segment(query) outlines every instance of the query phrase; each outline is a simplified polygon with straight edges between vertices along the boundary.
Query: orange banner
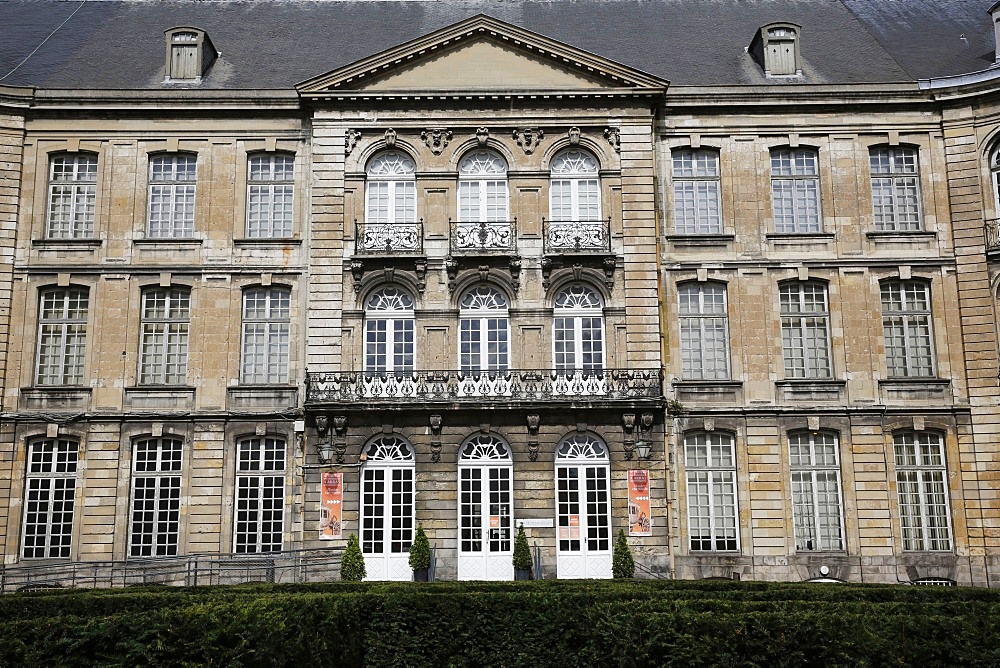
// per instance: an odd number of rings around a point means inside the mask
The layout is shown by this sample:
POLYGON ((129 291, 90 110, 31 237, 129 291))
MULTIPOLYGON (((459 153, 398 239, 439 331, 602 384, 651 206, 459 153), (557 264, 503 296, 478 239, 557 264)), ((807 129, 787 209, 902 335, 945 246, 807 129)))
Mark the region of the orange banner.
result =
POLYGON ((320 538, 327 540, 338 539, 342 538, 343 477, 343 472, 330 473, 322 472, 321 497, 320 538))
POLYGON ((628 484, 629 536, 652 536, 649 482, 649 470, 628 470, 628 484))

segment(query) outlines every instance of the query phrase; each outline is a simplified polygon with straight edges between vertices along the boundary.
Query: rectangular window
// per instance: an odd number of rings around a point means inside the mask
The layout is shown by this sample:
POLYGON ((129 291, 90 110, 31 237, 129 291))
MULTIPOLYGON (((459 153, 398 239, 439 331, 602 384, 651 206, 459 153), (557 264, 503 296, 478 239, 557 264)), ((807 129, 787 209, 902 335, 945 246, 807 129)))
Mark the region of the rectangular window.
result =
POLYGON ((180 385, 186 383, 186 377, 190 320, 190 293, 178 288, 157 288, 144 292, 142 302, 139 384, 180 385))
POLYGON ((674 198, 674 226, 676 234, 722 234, 719 156, 715 151, 683 149, 674 151, 672 155, 674 198))
POLYGON ((149 238, 192 238, 194 229, 196 176, 196 157, 187 155, 167 155, 154 157, 150 162, 148 232, 149 238))
POLYGON ((388 320, 366 320, 366 348, 365 371, 378 373, 387 372, 412 372, 414 367, 414 320, 407 318, 388 320))
POLYGON ((919 231, 921 227, 918 162, 917 152, 914 148, 898 147, 893 148, 879 147, 870 150, 870 165, 874 220, 876 231, 919 231))
POLYGON ((175 556, 178 550, 182 455, 182 440, 164 438, 160 439, 142 439, 135 443, 133 461, 133 492, 130 541, 130 557, 175 556))
POLYGON ((800 234, 817 233, 821 232, 818 157, 816 152, 810 149, 794 149, 787 148, 771 150, 771 182, 775 232, 800 234))
POLYGON ((243 318, 242 384, 280 384, 289 382, 289 366, 290 290, 282 288, 254 288, 244 292, 243 318))
POLYGON ((726 297, 726 289, 723 285, 703 284, 686 284, 678 288, 682 378, 686 380, 724 380, 730 378, 728 351, 728 325, 726 297))
POLYGON ((919 377, 933 377, 935 373, 929 285, 920 281, 902 281, 892 280, 881 283, 882 315, 888 377, 894 378, 919 377))
POLYGON ((239 554, 277 552, 282 550, 283 533, 285 458, 285 441, 273 438, 252 438, 239 441, 237 466, 234 551, 239 554))
POLYGON ((812 282, 783 284, 779 289, 783 359, 786 378, 817 379, 830 378, 832 374, 829 345, 829 316, 825 286, 812 282))
POLYGON ((789 435, 792 499, 796 551, 838 551, 843 549, 843 539, 838 438, 833 433, 822 433, 800 432, 789 435))
POLYGON ((739 549, 737 522, 736 467, 733 438, 724 434, 701 432, 685 436, 685 457, 690 547, 691 551, 734 551, 739 549))
POLYGON ((69 558, 71 554, 75 501, 75 489, 78 455, 78 444, 72 441, 49 439, 31 443, 28 447, 22 552, 23 558, 69 558))
POLYGON ((80 154, 78 155, 62 155, 53 157, 50 162, 48 193, 48 205, 46 237, 50 239, 85 239, 94 237, 96 202, 97 156, 80 154))
POLYGON ((292 236, 293 211, 293 184, 294 158, 289 155, 260 155, 251 157, 248 162, 247 238, 286 238, 292 236))
POLYGON ((67 288, 46 291, 41 295, 37 357, 36 379, 37 385, 82 385, 85 363, 87 321, 89 304, 88 291, 81 288, 67 288))
POLYGON ((904 432, 894 435, 894 448, 898 498, 903 549, 909 551, 945 551, 951 549, 947 475, 943 441, 940 435, 928 432, 904 432))

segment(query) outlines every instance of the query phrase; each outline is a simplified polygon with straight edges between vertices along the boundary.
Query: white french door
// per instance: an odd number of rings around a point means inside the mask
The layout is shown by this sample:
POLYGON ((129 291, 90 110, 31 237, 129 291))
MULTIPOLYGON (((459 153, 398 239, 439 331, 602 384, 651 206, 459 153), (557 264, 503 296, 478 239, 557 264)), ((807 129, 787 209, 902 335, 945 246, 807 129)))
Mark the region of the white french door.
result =
POLYGON ((458 580, 509 580, 513 579, 512 556, 513 547, 512 480, 512 468, 508 466, 464 466, 459 469, 460 495, 460 525, 458 571, 458 580))
POLYGON ((414 468, 411 447, 401 439, 387 435, 369 444, 365 449, 368 459, 362 471, 361 510, 361 547, 365 562, 367 580, 389 580, 410 581, 412 574, 408 561, 414 533, 414 468))
POLYGON ((556 472, 557 538, 557 573, 559 578, 610 578, 612 574, 609 467, 606 446, 592 434, 575 434, 564 439, 557 452, 556 472))

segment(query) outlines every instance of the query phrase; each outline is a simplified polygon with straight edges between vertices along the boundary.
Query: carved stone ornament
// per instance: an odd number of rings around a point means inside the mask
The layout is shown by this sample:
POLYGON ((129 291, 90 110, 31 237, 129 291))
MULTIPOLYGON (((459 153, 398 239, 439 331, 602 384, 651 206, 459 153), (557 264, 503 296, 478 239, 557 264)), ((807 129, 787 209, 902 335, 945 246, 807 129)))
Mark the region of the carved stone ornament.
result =
POLYGON ((459 269, 459 262, 450 255, 445 258, 445 267, 448 278, 448 287, 449 291, 454 291, 459 269))
POLYGON ((387 147, 392 148, 395 146, 397 135, 396 131, 390 128, 385 131, 384 136, 385 142, 387 147))
POLYGON ((430 443, 432 462, 436 463, 440 462, 441 455, 442 445, 441 441, 433 441, 430 443))
POLYGON ((528 414, 526 417, 529 436, 528 447, 529 460, 533 462, 537 461, 539 449, 539 442, 537 438, 540 424, 540 416, 537 414, 528 414))
POLYGON ((345 441, 338 441, 334 443, 334 449, 336 456, 336 462, 339 464, 344 464, 346 459, 346 455, 347 445, 345 441))
POLYGON ((422 258, 415 261, 415 271, 417 279, 417 287, 419 292, 423 293, 426 287, 427 260, 422 258))
POLYGON ((578 127, 573 127, 569 129, 568 134, 569 140, 571 145, 579 145, 580 141, 581 132, 578 127))
POLYGON ((635 427, 636 416, 633 414, 623 414, 623 427, 626 434, 632 434, 635 427))
POLYGON ((513 130, 512 135, 516 142, 524 151, 528 155, 532 154, 537 148, 541 139, 544 137, 544 133, 541 129, 535 128, 523 128, 513 130))
POLYGON ((421 138, 434 155, 440 155, 447 146, 453 135, 452 131, 445 128, 430 128, 421 132, 421 138))
POLYGON ((362 135, 361 131, 357 131, 349 128, 345 133, 345 155, 349 155, 353 151, 362 135))
POLYGON ((364 264, 362 260, 356 259, 351 259, 350 268, 352 274, 354 291, 360 294, 361 284, 364 274, 364 264))
POLYGON ((613 288, 614 284, 614 277, 617 264, 616 258, 613 256, 608 256, 603 261, 603 268, 605 276, 605 284, 609 290, 613 288))
POLYGON ((539 444, 537 440, 533 440, 528 442, 528 448, 529 460, 532 462, 536 462, 538 458, 539 450, 539 444))
POLYGON ((342 437, 345 436, 347 427, 347 416, 340 415, 333 418, 335 431, 338 437, 342 437))
POLYGON ((328 417, 324 415, 316 416, 316 428, 317 432, 321 437, 327 433, 329 427, 328 422, 328 417))
POLYGON ((618 128, 610 127, 605 129, 604 136, 615 150, 616 152, 620 153, 620 129, 618 128))
POLYGON ((511 278, 512 287, 515 293, 519 291, 520 285, 520 274, 522 266, 522 261, 521 257, 517 255, 512 255, 509 260, 509 271, 511 278))
POLYGON ((477 128, 476 135, 479 146, 486 146, 489 136, 489 129, 485 127, 477 128))
POLYGON ((539 429, 540 421, 540 416, 537 414, 527 414, 527 423, 529 435, 533 437, 537 437, 539 429))
POLYGON ((442 428, 442 416, 438 414, 434 414, 429 416, 429 420, 431 431, 434 436, 440 436, 442 428))

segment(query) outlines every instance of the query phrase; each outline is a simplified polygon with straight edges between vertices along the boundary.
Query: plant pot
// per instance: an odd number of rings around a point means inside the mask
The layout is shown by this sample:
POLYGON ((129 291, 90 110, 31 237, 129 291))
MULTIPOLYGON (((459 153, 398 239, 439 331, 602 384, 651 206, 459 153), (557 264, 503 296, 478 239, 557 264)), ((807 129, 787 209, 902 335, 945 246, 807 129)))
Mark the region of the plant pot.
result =
POLYGON ((514 580, 531 580, 531 568, 514 568, 514 580))
POLYGON ((413 569, 413 581, 418 582, 428 582, 429 576, 429 568, 423 568, 421 569, 413 569))

